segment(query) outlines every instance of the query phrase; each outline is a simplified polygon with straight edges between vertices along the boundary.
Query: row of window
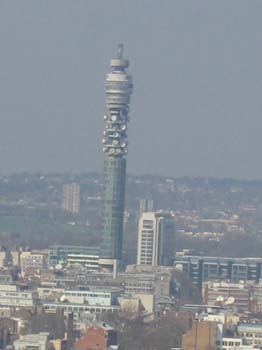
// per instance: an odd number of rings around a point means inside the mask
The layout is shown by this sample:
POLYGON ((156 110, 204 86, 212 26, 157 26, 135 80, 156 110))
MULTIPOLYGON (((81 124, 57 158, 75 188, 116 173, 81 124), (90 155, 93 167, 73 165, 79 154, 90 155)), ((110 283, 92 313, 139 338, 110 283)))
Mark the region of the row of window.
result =
POLYGON ((28 293, 29 294, 25 293, 21 293, 17 292, 19 293, 13 292, 3 292, 5 293, 0 293, 0 297, 14 297, 23 298, 21 297, 26 298, 31 298, 32 296, 32 295, 28 293))
POLYGON ((251 337, 256 338, 262 338, 262 333, 244 333, 245 338, 246 337, 250 337, 249 338, 251 337))
POLYGON ((111 296, 111 294, 96 293, 84 292, 80 292, 76 291, 78 292, 65 292, 65 295, 68 296, 84 297, 101 298, 110 298, 111 296))
POLYGON ((82 312, 86 311, 95 312, 113 312, 117 310, 113 309, 98 308, 92 307, 78 307, 68 306, 58 307, 55 305, 45 305, 45 309, 48 310, 57 310, 55 309, 60 308, 64 309, 67 312, 82 312))

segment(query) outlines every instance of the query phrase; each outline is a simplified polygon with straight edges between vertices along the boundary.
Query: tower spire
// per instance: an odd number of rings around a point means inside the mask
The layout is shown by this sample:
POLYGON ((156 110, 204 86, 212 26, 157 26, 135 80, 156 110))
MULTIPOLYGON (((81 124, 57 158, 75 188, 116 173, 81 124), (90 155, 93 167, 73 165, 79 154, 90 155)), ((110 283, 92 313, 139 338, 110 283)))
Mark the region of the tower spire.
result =
POLYGON ((122 43, 118 45, 118 59, 122 59, 124 46, 122 43))

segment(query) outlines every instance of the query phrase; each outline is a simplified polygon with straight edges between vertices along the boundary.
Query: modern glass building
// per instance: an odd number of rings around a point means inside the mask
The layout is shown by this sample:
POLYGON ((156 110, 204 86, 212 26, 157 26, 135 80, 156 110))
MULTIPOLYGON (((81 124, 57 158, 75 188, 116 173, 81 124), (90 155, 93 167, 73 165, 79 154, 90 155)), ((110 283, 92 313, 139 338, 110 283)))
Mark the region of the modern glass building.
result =
POLYGON ((130 62, 123 58, 123 44, 118 45, 118 54, 117 58, 111 60, 111 72, 107 74, 105 86, 106 92, 106 102, 108 111, 108 115, 104 116, 105 123, 105 128, 103 132, 103 151, 105 155, 104 168, 104 187, 102 203, 102 217, 103 231, 100 254, 101 258, 120 260, 122 256, 123 224, 125 188, 126 168, 127 142, 127 124, 129 120, 129 104, 133 86, 132 81, 132 77, 126 72, 130 62))

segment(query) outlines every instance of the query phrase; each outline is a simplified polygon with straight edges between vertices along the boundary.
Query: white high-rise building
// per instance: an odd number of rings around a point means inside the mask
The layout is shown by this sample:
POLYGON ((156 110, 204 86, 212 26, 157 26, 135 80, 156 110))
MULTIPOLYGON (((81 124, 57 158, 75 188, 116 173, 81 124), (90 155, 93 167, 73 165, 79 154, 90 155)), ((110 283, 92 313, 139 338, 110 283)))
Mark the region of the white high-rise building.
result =
POLYGON ((78 183, 70 183, 72 184, 67 184, 63 186, 63 191, 62 206, 62 210, 70 212, 74 214, 78 214, 80 210, 80 187, 78 183))
POLYGON ((174 252, 174 242, 175 226, 174 219, 171 213, 167 213, 160 211, 158 212, 147 212, 142 214, 139 221, 138 238, 137 261, 137 265, 150 265, 154 266, 163 265, 170 265, 174 252))

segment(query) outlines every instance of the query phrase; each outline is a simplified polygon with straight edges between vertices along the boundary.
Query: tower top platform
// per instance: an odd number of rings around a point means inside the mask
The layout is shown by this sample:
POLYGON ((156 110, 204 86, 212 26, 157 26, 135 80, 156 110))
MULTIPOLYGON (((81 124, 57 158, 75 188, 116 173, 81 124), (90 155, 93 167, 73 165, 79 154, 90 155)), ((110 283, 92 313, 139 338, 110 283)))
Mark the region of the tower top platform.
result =
POLYGON ((123 55, 124 45, 119 43, 117 53, 117 58, 115 58, 111 59, 110 64, 113 69, 118 69, 122 70, 128 68, 129 66, 129 60, 123 59, 123 55))

